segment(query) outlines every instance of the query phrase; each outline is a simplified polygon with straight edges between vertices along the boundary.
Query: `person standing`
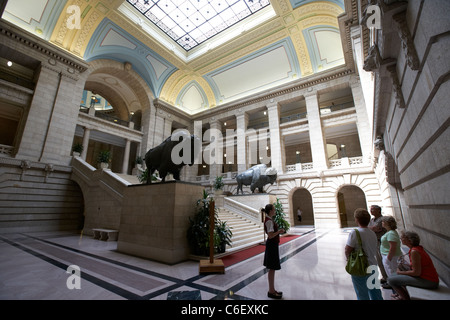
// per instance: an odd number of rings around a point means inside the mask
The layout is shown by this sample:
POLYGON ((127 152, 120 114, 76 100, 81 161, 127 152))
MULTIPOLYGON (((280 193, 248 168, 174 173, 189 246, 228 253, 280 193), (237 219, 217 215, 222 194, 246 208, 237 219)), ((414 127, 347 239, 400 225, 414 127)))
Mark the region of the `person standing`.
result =
POLYGON ((268 269, 268 282, 269 286, 268 297, 275 299, 282 299, 282 292, 275 291, 275 271, 281 269, 279 254, 279 247, 280 237, 279 235, 285 232, 284 229, 279 229, 273 218, 276 215, 275 208, 272 204, 267 204, 265 208, 261 209, 262 213, 265 213, 264 229, 268 237, 266 244, 264 259, 263 265, 268 269))
MULTIPOLYGON (((377 265, 376 255, 377 249, 377 239, 376 235, 368 226, 370 219, 370 215, 366 209, 359 208, 354 211, 355 222, 359 225, 357 229, 360 235, 362 246, 367 258, 369 266, 377 265)), ((357 276, 351 275, 353 286, 358 300, 383 300, 382 294, 380 289, 376 287, 370 288, 367 284, 371 275, 367 274, 366 276, 357 276)), ((359 248, 359 247, 356 229, 349 234, 345 248, 345 254, 348 259, 352 251, 359 248)))
POLYGON ((375 232, 378 240, 378 246, 376 258, 377 260, 377 264, 380 270, 382 276, 381 283, 386 283, 387 275, 382 261, 382 257, 380 251, 380 247, 381 237, 386 233, 386 229, 382 225, 382 217, 381 208, 377 205, 372 205, 370 208, 370 214, 374 217, 370 221, 368 226, 371 230, 375 232))
POLYGON ((298 221, 301 222, 302 220, 302 209, 301 211, 300 207, 298 207, 297 210, 298 221))
MULTIPOLYGON (((398 258, 402 255, 401 248, 401 244, 400 237, 397 232, 397 224, 394 217, 390 216, 382 216, 382 226, 388 231, 381 237, 380 246, 380 251, 382 258, 383 265, 388 279, 392 276, 396 274, 398 263, 398 258)), ((392 287, 387 283, 383 284, 383 288, 388 289, 392 287)), ((395 292, 392 293, 395 295, 395 292)))
POLYGON ((383 264, 388 277, 396 273, 398 263, 397 262, 398 257, 402 254, 401 249, 401 244, 400 237, 397 232, 397 224, 393 216, 383 216, 382 219, 382 225, 387 231, 381 238, 380 248, 380 252, 382 256, 383 264))

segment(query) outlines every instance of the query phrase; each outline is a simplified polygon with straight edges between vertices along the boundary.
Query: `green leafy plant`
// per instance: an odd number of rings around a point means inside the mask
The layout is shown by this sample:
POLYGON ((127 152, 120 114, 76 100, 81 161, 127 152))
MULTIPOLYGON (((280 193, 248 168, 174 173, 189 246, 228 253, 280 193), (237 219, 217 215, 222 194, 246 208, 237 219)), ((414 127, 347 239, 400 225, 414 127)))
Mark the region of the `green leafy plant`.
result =
MULTIPOLYGON (((149 177, 149 171, 147 167, 138 177, 139 181, 144 184, 148 182, 147 181, 149 177)), ((151 181, 156 181, 157 179, 156 175, 154 173, 151 177, 151 181)))
POLYGON ((76 143, 73 147, 72 151, 75 152, 77 152, 81 154, 84 148, 82 144, 80 143, 76 143))
POLYGON ((216 249, 218 253, 224 253, 226 249, 226 245, 231 245, 232 243, 232 239, 231 241, 232 235, 233 235, 230 227, 228 226, 226 221, 224 221, 218 220, 216 224, 216 232, 219 238, 219 245, 216 249))
POLYGON ((279 200, 279 198, 277 198, 276 202, 272 204, 274 205, 276 214, 275 215, 274 220, 278 227, 278 228, 283 229, 287 232, 288 231, 290 227, 290 223, 286 220, 286 216, 283 210, 282 204, 279 200))
MULTIPOLYGON (((210 236, 210 222, 209 211, 211 199, 205 189, 203 192, 203 197, 197 201, 196 207, 197 211, 193 218, 189 217, 189 226, 187 232, 188 243, 189 243, 192 253, 196 255, 205 256, 209 256, 210 236)), ((215 208, 214 213, 215 221, 213 239, 213 245, 216 252, 220 251, 224 247, 223 243, 227 244, 231 244, 231 238, 232 234, 230 229, 226 223, 221 221, 217 218, 217 209, 215 208)))
POLYGON ((214 189, 217 190, 222 190, 224 186, 223 177, 224 176, 217 176, 215 179, 214 185, 214 189))
POLYGON ((136 159, 135 163, 137 164, 141 164, 141 166, 144 162, 142 157, 140 156, 139 155, 136 159))
POLYGON ((100 151, 98 156, 97 158, 97 162, 100 163, 109 163, 111 159, 111 152, 108 150, 104 150, 100 151))

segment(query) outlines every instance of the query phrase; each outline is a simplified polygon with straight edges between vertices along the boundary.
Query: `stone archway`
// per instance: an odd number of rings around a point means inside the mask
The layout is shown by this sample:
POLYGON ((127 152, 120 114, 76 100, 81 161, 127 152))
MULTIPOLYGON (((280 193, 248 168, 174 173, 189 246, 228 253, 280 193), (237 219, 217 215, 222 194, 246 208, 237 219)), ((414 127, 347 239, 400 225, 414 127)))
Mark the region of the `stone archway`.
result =
POLYGON ((356 186, 352 185, 346 185, 339 189, 336 196, 338 205, 339 212, 340 228, 351 227, 355 227, 354 214, 355 209, 359 208, 363 208, 367 210, 367 204, 365 195, 364 191, 360 188, 356 186))
POLYGON ((303 188, 299 188, 294 191, 292 195, 292 199, 291 203, 292 203, 291 209, 292 219, 291 221, 294 221, 294 225, 314 225, 314 214, 312 198, 311 193, 307 189, 303 188), (300 208, 302 212, 302 217, 301 222, 298 220, 297 213, 298 208, 300 208))
POLYGON ((97 92, 110 102, 112 106, 116 109, 116 116, 124 120, 130 120, 131 115, 139 111, 144 111, 151 108, 151 101, 154 96, 150 89, 143 79, 126 64, 123 64, 113 60, 99 59, 90 62, 89 75, 85 84, 85 89, 97 92))
MULTIPOLYGON (((150 124, 155 111, 153 104, 154 95, 146 82, 132 69, 130 64, 106 59, 98 59, 90 62, 89 72, 83 89, 92 91, 98 94, 107 100, 113 107, 113 117, 126 121, 133 121, 135 129, 143 132, 142 140, 139 144, 131 145, 130 159, 132 163, 137 155, 143 155, 152 145, 153 141, 150 139, 153 135, 153 128, 150 124)), ((119 159, 118 171, 122 171, 122 159, 119 159)), ((121 145, 121 152, 123 153, 125 149, 121 145)))

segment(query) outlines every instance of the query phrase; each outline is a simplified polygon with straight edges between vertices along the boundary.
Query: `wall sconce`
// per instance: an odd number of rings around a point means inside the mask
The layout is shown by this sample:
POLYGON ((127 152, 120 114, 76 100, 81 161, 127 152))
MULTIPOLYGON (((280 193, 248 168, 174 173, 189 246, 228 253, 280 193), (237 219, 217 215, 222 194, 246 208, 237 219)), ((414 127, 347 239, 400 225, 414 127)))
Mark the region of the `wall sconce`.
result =
POLYGON ((346 153, 345 146, 343 143, 341 146, 341 156, 342 158, 347 157, 346 153))
POLYGON ((95 107, 95 102, 96 104, 97 98, 95 96, 91 96, 91 98, 90 107, 93 108, 95 107))

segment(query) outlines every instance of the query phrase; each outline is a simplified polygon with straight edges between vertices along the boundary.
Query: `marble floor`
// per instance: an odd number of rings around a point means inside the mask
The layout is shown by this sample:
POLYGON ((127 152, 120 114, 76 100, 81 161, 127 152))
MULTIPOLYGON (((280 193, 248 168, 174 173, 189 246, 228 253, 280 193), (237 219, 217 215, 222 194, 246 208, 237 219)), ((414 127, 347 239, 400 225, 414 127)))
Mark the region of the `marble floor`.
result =
MULTIPOLYGON (((267 296, 267 271, 262 265, 263 253, 226 268, 225 274, 199 274, 199 261, 188 261, 174 265, 168 265, 116 252, 117 242, 106 242, 92 239, 92 237, 65 232, 45 232, 41 233, 0 234, 0 299, 5 300, 198 300, 270 300, 267 296), (71 265, 78 266, 82 278, 76 278, 77 272, 68 270, 71 265)), ((350 277, 344 270, 345 262, 344 249, 349 229, 315 229, 311 227, 292 227, 289 233, 300 235, 296 239, 280 246, 281 270, 277 271, 275 279, 276 289, 283 292, 283 300, 356 300, 350 277)), ((385 299, 390 299, 391 290, 382 289, 385 299)))

